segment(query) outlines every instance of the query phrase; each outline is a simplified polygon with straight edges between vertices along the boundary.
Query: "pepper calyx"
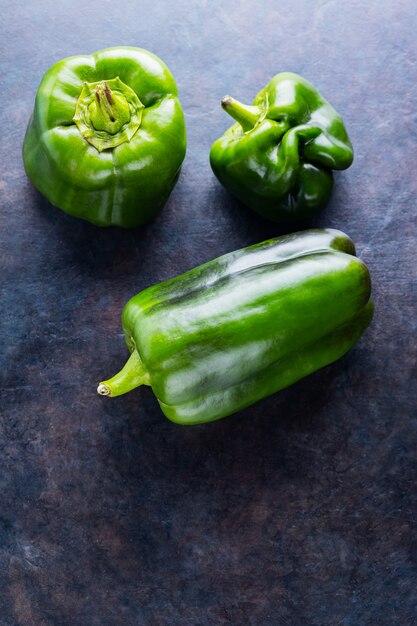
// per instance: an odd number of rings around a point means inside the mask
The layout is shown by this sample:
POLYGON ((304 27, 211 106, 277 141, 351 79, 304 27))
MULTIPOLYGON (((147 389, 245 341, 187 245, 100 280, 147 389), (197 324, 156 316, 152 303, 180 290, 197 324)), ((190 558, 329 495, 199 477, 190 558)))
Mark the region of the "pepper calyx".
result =
POLYGON ((94 83, 85 82, 77 101, 75 113, 73 119, 83 137, 100 152, 106 149, 114 148, 122 143, 130 141, 140 126, 144 106, 135 92, 118 77, 112 79, 99 81, 94 83))

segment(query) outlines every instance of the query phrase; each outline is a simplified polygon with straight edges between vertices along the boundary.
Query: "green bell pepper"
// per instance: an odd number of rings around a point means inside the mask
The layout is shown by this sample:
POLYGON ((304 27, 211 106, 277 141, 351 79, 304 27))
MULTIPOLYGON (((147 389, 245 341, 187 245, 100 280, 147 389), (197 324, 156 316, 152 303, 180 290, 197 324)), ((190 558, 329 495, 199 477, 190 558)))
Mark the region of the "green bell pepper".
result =
POLYGON ((227 416, 291 384, 338 359, 352 347, 370 323, 373 312, 370 278, 366 266, 356 257, 353 242, 340 231, 329 229, 306 231, 273 239, 228 254, 194 269, 180 276, 146 289, 131 299, 123 310, 122 323, 131 356, 122 370, 112 379, 99 383, 98 392, 103 395, 117 396, 143 384, 151 386, 165 415, 178 424, 199 424, 227 416))
POLYGON ((34 111, 29 123, 23 146, 23 160, 27 175, 38 189, 54 205, 71 214, 101 226, 133 227, 150 220, 166 201, 178 178, 186 147, 185 123, 174 79, 165 64, 155 55, 143 49, 131 47, 119 47, 102 50, 88 56, 75 56, 62 60, 49 69, 42 79, 36 97, 34 111))
POLYGON ((285 72, 276 75, 266 87, 256 96, 253 106, 247 106, 228 96, 223 98, 221 107, 237 121, 211 146, 210 161, 214 173, 222 184, 246 205, 263 216, 278 222, 310 217, 324 207, 329 199, 333 184, 332 169, 342 170, 349 167, 353 159, 353 150, 342 119, 335 110, 308 81, 294 73, 285 72))

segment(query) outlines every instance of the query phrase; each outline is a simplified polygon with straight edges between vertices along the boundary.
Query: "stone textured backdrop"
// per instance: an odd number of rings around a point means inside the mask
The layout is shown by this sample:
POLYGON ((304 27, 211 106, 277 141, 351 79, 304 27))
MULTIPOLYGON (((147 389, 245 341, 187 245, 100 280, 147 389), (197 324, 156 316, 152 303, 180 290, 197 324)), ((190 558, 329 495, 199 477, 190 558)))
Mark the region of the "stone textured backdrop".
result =
POLYGON ((411 626, 417 619, 416 540, 416 358, 417 354, 416 151, 417 70, 415 40, 417 24, 414 0, 249 2, 236 0, 134 2, 25 0, 0 1, 1 135, 0 143, 2 338, 0 456, 0 626, 337 626, 411 626), (210 171, 208 154, 211 142, 230 125, 218 102, 226 92, 248 102, 277 71, 294 70, 312 81, 344 116, 356 152, 352 168, 337 175, 335 192, 328 210, 311 224, 337 227, 350 234, 372 274, 376 312, 373 325, 347 357, 300 383, 228 419, 206 426, 183 429, 164 419, 149 388, 110 401, 96 395, 96 381, 114 373, 127 357, 119 321, 123 303, 137 291, 228 251, 283 232, 242 207, 221 188, 210 171), (119 44, 146 47, 164 59, 177 78, 188 130, 188 150, 181 177, 165 209, 148 227, 132 231, 101 230, 53 209, 30 185, 21 166, 21 145, 39 81, 50 65, 64 57, 119 44))

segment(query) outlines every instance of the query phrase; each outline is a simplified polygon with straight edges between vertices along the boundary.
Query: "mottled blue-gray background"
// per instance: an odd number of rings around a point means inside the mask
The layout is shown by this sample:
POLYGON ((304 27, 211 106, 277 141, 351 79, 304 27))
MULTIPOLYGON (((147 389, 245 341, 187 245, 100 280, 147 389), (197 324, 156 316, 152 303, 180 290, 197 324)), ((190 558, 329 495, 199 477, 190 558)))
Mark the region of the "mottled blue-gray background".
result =
POLYGON ((416 113, 417 94, 416 9, 414 0, 246 2, 242 0, 106 1, 1 0, 0 45, 1 341, 0 512, 0 626, 376 626, 417 624, 416 527, 417 186, 416 113), (347 357, 292 387, 228 419, 206 426, 182 429, 164 418, 147 387, 113 401, 96 396, 96 382, 114 373, 127 357, 119 322, 122 306, 136 291, 228 251, 283 232, 278 227, 250 213, 227 195, 212 175, 208 160, 209 145, 230 124, 218 103, 226 92, 248 102, 277 71, 294 70, 313 82, 344 116, 356 153, 352 168, 336 176, 336 189, 328 210, 311 224, 337 227, 350 234, 372 274, 376 307, 374 324, 347 357), (120 44, 146 47, 164 59, 176 77, 188 128, 188 150, 181 177, 165 209, 151 225, 134 231, 101 230, 53 209, 30 185, 21 166, 21 145, 39 81, 50 65, 64 57, 120 44))

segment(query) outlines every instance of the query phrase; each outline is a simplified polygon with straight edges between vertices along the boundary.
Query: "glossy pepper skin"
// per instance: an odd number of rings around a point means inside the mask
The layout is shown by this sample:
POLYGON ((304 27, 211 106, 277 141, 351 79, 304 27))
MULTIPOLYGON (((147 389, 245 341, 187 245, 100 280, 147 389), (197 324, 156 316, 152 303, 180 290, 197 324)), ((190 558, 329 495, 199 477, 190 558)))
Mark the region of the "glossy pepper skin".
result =
POLYGON ((133 227, 149 221, 164 204, 177 181, 186 148, 185 122, 174 79, 167 67, 157 56, 143 49, 131 47, 107 48, 87 56, 75 56, 62 60, 49 69, 42 79, 36 97, 34 111, 29 123, 23 146, 23 159, 26 173, 36 187, 54 205, 70 214, 87 220, 99 226, 133 227))
POLYGON ((333 184, 332 170, 344 170, 352 164, 353 152, 348 135, 341 117, 309 82, 297 74, 286 72, 276 75, 256 97, 252 106, 244 105, 229 96, 222 99, 222 107, 237 121, 211 146, 210 161, 214 173, 222 184, 246 205, 263 216, 278 222, 287 222, 311 216, 323 208, 329 200, 333 184))
POLYGON ((98 393, 112 396, 120 395, 142 384, 151 385, 163 412, 172 421, 186 425, 206 423, 227 416, 291 384, 338 359, 352 347, 370 323, 373 312, 370 278, 366 266, 356 257, 353 242, 340 231, 328 229, 306 231, 273 239, 225 255, 175 278, 146 289, 131 299, 123 310, 122 323, 131 356, 120 373, 99 385, 98 393))

